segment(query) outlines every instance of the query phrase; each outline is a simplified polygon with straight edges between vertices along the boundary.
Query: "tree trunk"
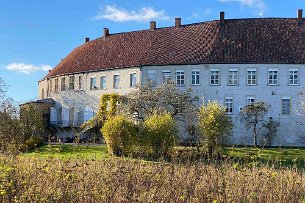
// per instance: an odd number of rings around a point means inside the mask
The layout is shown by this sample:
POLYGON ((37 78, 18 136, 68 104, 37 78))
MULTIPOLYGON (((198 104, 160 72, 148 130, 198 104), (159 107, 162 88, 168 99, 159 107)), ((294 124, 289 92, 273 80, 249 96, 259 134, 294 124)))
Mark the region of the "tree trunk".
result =
POLYGON ((255 123, 253 130, 253 134, 254 144, 253 142, 254 147, 257 147, 257 132, 256 125, 255 123))

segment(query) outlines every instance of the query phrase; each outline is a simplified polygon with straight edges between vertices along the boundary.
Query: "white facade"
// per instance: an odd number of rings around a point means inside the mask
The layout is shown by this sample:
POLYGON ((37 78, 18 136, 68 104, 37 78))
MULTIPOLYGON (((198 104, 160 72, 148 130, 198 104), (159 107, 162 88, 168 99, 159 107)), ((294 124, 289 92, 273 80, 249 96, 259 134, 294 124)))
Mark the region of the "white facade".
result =
MULTIPOLYGON (((97 110, 99 99, 102 94, 114 92, 121 94, 126 94, 134 89, 134 80, 137 83, 143 83, 148 79, 156 80, 157 86, 169 80, 175 81, 178 87, 183 90, 189 88, 193 88, 193 93, 197 95, 206 102, 209 100, 217 100, 228 107, 228 114, 232 117, 234 124, 233 135, 229 142, 233 144, 244 145, 252 144, 253 140, 251 135, 251 131, 247 130, 239 121, 239 110, 251 102, 259 101, 263 101, 271 105, 272 109, 265 119, 271 118, 280 123, 277 135, 273 141, 272 145, 295 146, 305 144, 305 136, 304 129, 297 123, 298 119, 295 113, 295 106, 298 103, 300 94, 305 84, 305 78, 301 77, 305 72, 305 65, 287 64, 201 64, 197 65, 148 66, 143 67, 107 70, 103 70, 96 72, 90 72, 82 74, 74 74, 74 90, 68 90, 70 85, 69 83, 70 75, 63 76, 52 78, 52 88, 49 87, 51 83, 46 79, 39 82, 39 93, 40 99, 47 96, 53 98, 56 102, 55 109, 59 115, 61 111, 62 116, 57 116, 57 122, 63 126, 67 126, 71 125, 78 126, 85 121, 92 117, 97 110), (60 82, 62 77, 65 77, 65 91, 61 91, 60 82), (71 107, 73 107, 74 116, 69 116, 71 107), (55 81, 58 77, 58 87, 55 88, 55 81), (79 76, 81 76, 81 88, 79 85, 79 76), (114 85, 114 82, 119 79, 119 83, 114 85), (73 122, 65 121, 73 118, 73 122), (92 109, 92 113, 88 112, 88 109, 92 109), (57 88, 59 92, 54 92, 57 88)), ((259 144, 264 144, 262 138, 259 138, 259 144)), ((53 114, 52 118, 54 123, 55 119, 53 114)))

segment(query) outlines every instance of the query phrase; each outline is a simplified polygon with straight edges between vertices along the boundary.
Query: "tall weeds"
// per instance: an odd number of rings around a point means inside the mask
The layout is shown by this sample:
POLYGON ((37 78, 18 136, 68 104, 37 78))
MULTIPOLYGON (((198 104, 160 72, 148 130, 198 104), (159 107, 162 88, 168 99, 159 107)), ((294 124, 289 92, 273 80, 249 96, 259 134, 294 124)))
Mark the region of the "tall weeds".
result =
POLYGON ((180 164, 147 162, 134 160, 118 159, 94 160, 83 159, 65 160, 54 158, 47 159, 23 157, 15 158, 0 156, 0 201, 5 203, 20 202, 116 202, 217 202, 301 202, 305 200, 305 180, 304 173, 295 169, 279 169, 253 166, 241 168, 228 163, 218 164, 180 164))

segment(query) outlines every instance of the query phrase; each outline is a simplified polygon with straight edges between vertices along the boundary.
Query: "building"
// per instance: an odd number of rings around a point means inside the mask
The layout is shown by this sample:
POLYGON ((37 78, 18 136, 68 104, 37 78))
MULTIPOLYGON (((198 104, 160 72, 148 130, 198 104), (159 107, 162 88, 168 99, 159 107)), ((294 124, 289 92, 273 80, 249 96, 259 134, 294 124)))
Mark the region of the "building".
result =
POLYGON ((305 24, 302 14, 302 10, 298 10, 296 18, 266 18, 244 19, 225 19, 224 11, 220 13, 220 20, 183 25, 180 18, 175 18, 175 25, 171 27, 157 28, 155 22, 150 22, 150 29, 123 33, 110 34, 109 29, 104 28, 103 36, 91 41, 87 37, 84 44, 76 48, 39 82, 39 99, 52 98, 55 102, 50 111, 50 124, 60 127, 59 134, 64 136, 69 134, 68 127, 77 127, 94 115, 97 109, 100 96, 105 93, 116 92, 120 94, 126 94, 134 89, 135 84, 144 82, 148 79, 153 80, 158 84, 165 83, 169 80, 173 80, 179 88, 184 89, 191 87, 194 93, 206 100, 217 100, 223 103, 234 122, 234 135, 230 142, 236 144, 252 144, 251 134, 239 121, 239 111, 246 105, 259 100, 271 104, 272 110, 267 116, 281 123, 276 137, 273 141, 272 145, 304 145, 305 141, 302 137, 304 133, 303 128, 296 123, 297 117, 294 111, 293 104, 297 102, 305 83, 305 51, 305 24))

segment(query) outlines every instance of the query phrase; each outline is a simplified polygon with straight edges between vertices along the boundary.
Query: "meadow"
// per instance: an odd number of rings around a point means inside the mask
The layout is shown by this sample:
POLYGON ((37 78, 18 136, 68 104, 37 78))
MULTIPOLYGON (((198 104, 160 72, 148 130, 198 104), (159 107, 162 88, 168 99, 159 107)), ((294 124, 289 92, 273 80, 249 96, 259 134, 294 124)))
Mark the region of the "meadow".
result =
POLYGON ((297 160, 301 162, 305 149, 278 149, 226 148, 225 159, 216 162, 199 159, 195 162, 163 161, 147 161, 139 159, 111 157, 107 155, 105 146, 67 145, 44 145, 30 152, 16 157, 0 155, 0 202, 20 202, 211 202, 215 203, 220 202, 305 202, 305 175, 301 165, 296 165, 297 160), (272 164, 272 160, 277 160, 286 164, 272 164))

